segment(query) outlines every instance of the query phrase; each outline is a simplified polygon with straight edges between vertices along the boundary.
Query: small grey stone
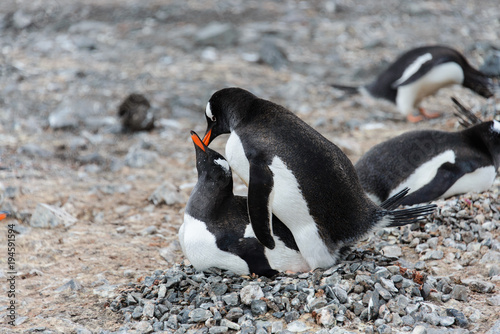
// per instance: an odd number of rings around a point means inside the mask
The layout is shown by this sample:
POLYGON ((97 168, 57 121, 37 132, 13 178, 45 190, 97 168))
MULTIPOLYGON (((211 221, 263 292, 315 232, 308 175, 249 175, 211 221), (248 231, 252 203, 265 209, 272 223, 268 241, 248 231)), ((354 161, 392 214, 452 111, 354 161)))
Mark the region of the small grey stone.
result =
POLYGON ((165 182, 156 188, 152 195, 149 196, 148 200, 152 202, 156 206, 161 204, 172 205, 178 203, 183 203, 184 200, 177 187, 169 182, 165 182))
POLYGON ((153 332, 153 328, 151 324, 147 321, 141 321, 137 323, 136 322, 135 329, 136 329, 138 333, 145 334, 153 332))
POLYGON ((48 119, 49 121, 49 126, 53 129, 60 129, 77 128, 79 124, 79 118, 76 110, 75 105, 73 105, 69 102, 62 102, 60 106, 55 111, 50 114, 48 119))
POLYGON ((271 66, 276 70, 280 69, 282 67, 287 64, 288 60, 285 52, 283 48, 278 45, 276 40, 271 38, 264 38, 261 45, 259 52, 259 62, 264 63, 271 66))
POLYGON ((230 320, 234 320, 239 318, 243 315, 243 311, 242 309, 238 307, 233 307, 235 308, 231 308, 226 315, 226 318, 230 320))
POLYGON ((239 298, 237 293, 236 292, 232 292, 223 296, 222 295, 222 299, 227 305, 232 306, 237 306, 239 301, 239 298))
POLYGON ((467 301, 467 289, 465 286, 457 284, 453 288, 451 295, 452 298, 461 301, 467 301))
POLYGON ((33 23, 33 16, 27 13, 26 13, 22 10, 17 10, 12 16, 12 20, 13 26, 17 29, 21 30, 26 28, 29 26, 33 23))
POLYGON ((416 325, 411 333, 412 334, 427 334, 427 330, 424 326, 420 325, 417 326, 416 325))
POLYGON ((287 330, 291 332, 302 332, 310 329, 312 328, 302 321, 297 320, 292 322, 287 325, 287 330))
POLYGON ((324 308, 322 309, 317 311, 317 314, 316 319, 317 323, 326 327, 330 327, 336 323, 336 318, 334 313, 332 309, 328 308, 324 308))
POLYGON ((155 307, 154 303, 150 301, 149 301, 145 303, 143 307, 143 316, 147 318, 152 318, 154 317, 154 313, 155 307))
POLYGON ((348 295, 346 291, 341 288, 337 286, 336 285, 333 289, 333 291, 335 295, 338 299, 340 303, 344 304, 348 302, 348 295))
POLYGON ((198 31, 195 37, 196 43, 200 45, 205 46, 225 47, 233 45, 237 41, 238 33, 236 27, 229 23, 224 23, 212 22, 207 26, 203 28, 198 31))
POLYGON ((287 323, 291 323, 293 321, 298 319, 300 315, 297 311, 290 311, 285 313, 284 318, 287 323))
POLYGON ((76 223, 77 219, 67 213, 64 209, 60 208, 41 203, 39 203, 36 208, 30 220, 30 226, 35 227, 48 228, 52 228, 60 226, 68 227, 76 223))
POLYGON ((251 303, 251 310, 254 315, 259 315, 263 314, 267 312, 267 305, 265 301, 263 300, 253 300, 251 303))
POLYGON ((492 263, 496 264, 500 263, 500 251, 490 250, 484 254, 480 261, 480 263, 484 264, 485 263, 492 263))
POLYGON ((158 153, 153 151, 132 147, 127 154, 124 161, 127 166, 134 168, 142 168, 150 165, 154 163, 158 160, 158 153))
POLYGON ((473 291, 481 293, 489 293, 493 291, 495 287, 496 286, 492 283, 483 281, 471 281, 469 285, 469 286, 472 292, 473 291))
POLYGON ((500 320, 497 320, 493 325, 488 331, 486 334, 500 334, 500 320))
POLYGON ((402 254, 401 248, 399 246, 395 245, 389 245, 391 246, 386 246, 381 249, 382 254, 390 258, 397 258, 401 256, 402 254))
POLYGON ((70 280, 55 290, 57 292, 61 292, 67 290, 78 291, 82 289, 83 288, 81 284, 77 281, 73 279, 70 280))
POLYGON ((240 330, 240 326, 236 323, 230 321, 226 319, 221 319, 220 324, 222 326, 224 326, 228 328, 229 329, 236 330, 236 331, 240 330))
POLYGON ((388 278, 392 275, 391 274, 387 268, 383 267, 378 269, 372 275, 372 277, 373 281, 378 282, 380 282, 380 279, 383 278, 388 278))
POLYGON ((134 310, 132 314, 132 318, 137 319, 138 319, 142 316, 143 312, 143 307, 139 306, 137 306, 134 310))
POLYGON ((189 317, 191 321, 197 323, 206 321, 208 319, 213 316, 211 312, 208 310, 198 308, 189 312, 189 317))
POLYGON ((440 318, 438 314, 434 313, 427 313, 423 314, 423 320, 428 323, 432 325, 437 326, 440 324, 440 318))
POLYGON ((441 317, 440 318, 440 322, 439 324, 446 327, 451 326, 455 321, 455 317, 451 316, 443 316, 441 317))
POLYGON ((493 306, 500 306, 500 294, 499 296, 498 294, 491 297, 486 300, 487 304, 493 306))
POLYGON ((228 332, 229 328, 225 326, 214 326, 210 328, 209 329, 209 333, 212 334, 224 333, 228 332))
POLYGON ((53 153, 45 149, 44 149, 38 145, 33 143, 29 143, 22 146, 16 151, 20 154, 21 154, 34 158, 48 158, 53 156, 53 153))
POLYGON ((416 323, 415 322, 414 318, 408 315, 404 315, 406 316, 402 316, 401 319, 404 325, 407 326, 412 326, 416 323))
POLYGON ((446 308, 446 313, 448 316, 452 316, 455 318, 455 322, 458 326, 462 327, 466 327, 470 324, 469 323, 464 314, 461 312, 457 310, 452 308, 448 308, 447 310, 446 308))
POLYGON ((385 324, 383 324, 378 327, 377 328, 377 333, 382 334, 391 334, 392 332, 392 328, 389 326, 385 324))
POLYGON ((250 305, 252 301, 264 297, 264 294, 260 286, 252 284, 250 284, 240 289, 240 294, 241 302, 246 305, 250 305))
POLYGON ((399 291, 395 286, 393 281, 383 277, 381 277, 380 280, 382 286, 390 292, 395 293, 396 293, 399 291))
POLYGON ((390 300, 392 297, 391 293, 389 291, 382 287, 380 283, 376 283, 375 285, 375 289, 382 298, 386 300, 390 300))

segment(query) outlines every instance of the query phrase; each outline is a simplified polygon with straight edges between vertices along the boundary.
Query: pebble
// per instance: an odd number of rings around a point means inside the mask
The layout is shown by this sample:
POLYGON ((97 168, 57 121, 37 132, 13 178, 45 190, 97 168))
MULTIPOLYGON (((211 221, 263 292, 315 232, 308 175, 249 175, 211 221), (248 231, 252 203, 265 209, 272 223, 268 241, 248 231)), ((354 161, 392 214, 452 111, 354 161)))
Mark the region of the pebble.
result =
POLYGON ((213 22, 198 31, 195 36, 195 40, 198 45, 205 46, 212 46, 220 48, 228 47, 236 43, 238 36, 238 31, 236 27, 229 23, 213 22))
POLYGON ((181 194, 178 188, 173 184, 167 181, 156 188, 154 192, 149 196, 148 200, 156 206, 163 204, 172 205, 178 203, 183 203, 184 199, 181 194))
POLYGON ((241 302, 246 305, 251 305, 252 301, 264 297, 264 294, 260 286, 253 284, 251 284, 246 286, 241 289, 240 294, 241 302))
POLYGON ((63 209, 43 203, 39 203, 36 207, 35 211, 32 216, 29 223, 31 227, 46 228, 54 228, 60 226, 68 227, 73 225, 76 223, 77 219, 72 216, 63 209))

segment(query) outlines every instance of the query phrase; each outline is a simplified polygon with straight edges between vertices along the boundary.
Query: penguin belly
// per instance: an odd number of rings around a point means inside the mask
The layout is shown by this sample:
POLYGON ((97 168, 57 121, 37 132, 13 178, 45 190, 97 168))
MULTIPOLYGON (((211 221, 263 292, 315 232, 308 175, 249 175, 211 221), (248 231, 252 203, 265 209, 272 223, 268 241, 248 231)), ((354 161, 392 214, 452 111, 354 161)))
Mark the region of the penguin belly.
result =
POLYGON ((455 163, 455 153, 451 150, 447 150, 434 157, 428 161, 424 163, 415 169, 413 173, 390 192, 388 198, 393 196, 405 188, 410 188, 408 195, 416 191, 424 186, 433 180, 437 173, 439 168, 446 163, 455 163))
MULTIPOLYGON (((279 157, 274 157, 270 166, 269 166, 274 175, 273 180, 274 180, 272 210, 275 215, 289 228, 294 237, 300 252, 311 269, 322 267, 328 267, 334 264, 337 260, 339 254, 332 254, 321 238, 315 222, 309 212, 308 205, 301 192, 297 181, 293 174, 286 166, 279 157)), ((228 162, 235 173, 248 185, 249 183, 249 162, 245 154, 243 145, 238 135, 233 130, 226 144, 226 154, 228 162)))
POLYGON ((397 87, 397 91, 396 104, 401 113, 405 115, 412 113, 415 106, 425 97, 436 93, 439 89, 452 84, 462 84, 464 80, 464 74, 462 69, 457 63, 452 62, 441 64, 436 66, 422 77, 408 84, 397 87))
MULTIPOLYGON (((276 270, 281 271, 304 272, 311 270, 311 269, 305 260, 299 252, 286 246, 284 242, 279 239, 278 237, 274 236, 275 244, 275 248, 273 249, 265 248, 265 255, 268 260, 270 267, 276 270)), ((249 238, 256 238, 255 234, 253 231, 251 224, 248 224, 246 228, 244 237, 249 238)))
POLYGON ((450 197, 454 195, 461 194, 469 192, 480 192, 488 190, 494 182, 496 175, 496 171, 494 166, 487 166, 478 168, 472 172, 464 175, 453 184, 440 198, 446 198, 450 197))
POLYGON ((215 236, 208 231, 205 223, 185 213, 184 216, 184 222, 181 227, 179 233, 179 239, 181 246, 183 252, 195 269, 201 271, 213 267, 229 270, 236 274, 240 275, 249 274, 249 269, 248 265, 244 260, 238 256, 222 250, 217 247, 215 236))

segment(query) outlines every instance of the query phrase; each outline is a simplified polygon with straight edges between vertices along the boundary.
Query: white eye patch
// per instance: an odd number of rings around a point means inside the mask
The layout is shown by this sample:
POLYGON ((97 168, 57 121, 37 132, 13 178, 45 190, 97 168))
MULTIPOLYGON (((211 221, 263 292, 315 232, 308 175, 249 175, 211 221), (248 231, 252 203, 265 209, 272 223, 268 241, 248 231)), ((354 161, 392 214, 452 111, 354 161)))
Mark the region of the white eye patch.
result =
POLYGON ((222 159, 219 158, 219 159, 214 160, 214 162, 222 167, 226 172, 227 174, 230 170, 230 168, 228 162, 226 160, 222 159))
POLYGON ((206 108, 206 116, 209 118, 213 121, 215 121, 215 117, 212 113, 210 105, 210 102, 208 102, 206 108))

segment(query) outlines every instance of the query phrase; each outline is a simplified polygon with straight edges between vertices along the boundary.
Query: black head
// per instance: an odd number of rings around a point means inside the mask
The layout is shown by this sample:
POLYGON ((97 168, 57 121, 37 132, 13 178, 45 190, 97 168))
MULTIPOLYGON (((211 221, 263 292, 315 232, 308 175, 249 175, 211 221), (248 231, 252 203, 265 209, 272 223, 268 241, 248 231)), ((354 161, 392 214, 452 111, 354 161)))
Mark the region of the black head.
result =
POLYGON ((225 158, 217 152, 207 147, 204 143, 194 131, 191 131, 191 137, 195 145, 196 157, 196 165, 198 173, 198 180, 202 182, 204 186, 218 192, 224 190, 232 191, 233 186, 232 175, 229 165, 225 158))
POLYGON ((203 143, 208 146, 214 138, 221 134, 229 133, 251 110, 251 104, 257 97, 244 89, 238 88, 225 88, 214 93, 207 104, 205 113, 207 121, 207 130, 203 140, 203 143))

